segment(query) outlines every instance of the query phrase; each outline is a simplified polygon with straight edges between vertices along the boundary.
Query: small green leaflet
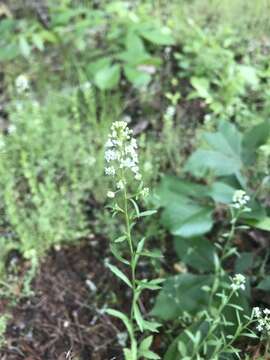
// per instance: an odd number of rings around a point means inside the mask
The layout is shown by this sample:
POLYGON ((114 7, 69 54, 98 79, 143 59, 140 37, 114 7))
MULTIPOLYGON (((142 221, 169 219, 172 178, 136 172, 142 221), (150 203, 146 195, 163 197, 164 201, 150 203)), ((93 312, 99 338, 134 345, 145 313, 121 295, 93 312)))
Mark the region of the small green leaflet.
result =
POLYGON ((130 321, 126 315, 121 312, 117 310, 112 309, 108 309, 107 308, 106 313, 119 319, 123 322, 126 327, 127 330, 130 336, 132 337, 133 335, 132 327, 130 321))
POLYGON ((131 288, 132 288, 132 285, 130 281, 126 275, 119 269, 115 266, 111 264, 107 264, 107 265, 114 274, 124 282, 131 288))

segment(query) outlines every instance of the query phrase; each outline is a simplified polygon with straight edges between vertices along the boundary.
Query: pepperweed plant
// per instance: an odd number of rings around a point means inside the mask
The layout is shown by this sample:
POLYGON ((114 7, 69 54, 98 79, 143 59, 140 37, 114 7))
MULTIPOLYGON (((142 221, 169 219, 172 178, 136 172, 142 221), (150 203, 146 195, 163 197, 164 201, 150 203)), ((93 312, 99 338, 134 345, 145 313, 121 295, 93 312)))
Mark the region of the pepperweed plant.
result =
POLYGON ((262 310, 256 306, 253 310, 253 316, 255 320, 257 325, 256 328, 260 334, 260 341, 261 343, 265 343, 265 347, 264 354, 266 359, 268 355, 269 357, 270 349, 270 309, 266 308, 262 310))
POLYGON ((242 227, 237 225, 239 218, 242 213, 250 211, 248 204, 250 197, 242 190, 237 190, 234 194, 232 202, 229 207, 231 219, 229 232, 223 235, 225 241, 221 244, 216 244, 219 251, 215 257, 215 267, 214 280, 211 287, 206 286, 204 291, 209 292, 209 304, 208 308, 199 314, 199 325, 195 328, 195 334, 186 329, 185 333, 193 345, 188 349, 185 342, 181 338, 178 344, 178 352, 182 355, 181 359, 190 360, 194 360, 209 359, 214 360, 225 359, 227 355, 232 354, 240 360, 241 349, 237 348, 235 344, 242 337, 258 338, 251 328, 251 324, 258 321, 257 330, 262 331, 265 335, 269 322, 267 310, 263 312, 258 308, 252 311, 250 315, 245 314, 243 306, 238 300, 243 296, 243 292, 246 288, 246 279, 244 275, 240 274, 235 274, 229 280, 224 265, 224 261, 234 255, 237 255, 237 251, 233 244, 233 240, 237 229, 242 227), (233 318, 229 318, 229 313, 233 318))
POLYGON ((130 344, 130 348, 124 348, 124 355, 126 360, 149 359, 159 359, 160 357, 149 349, 153 340, 152 336, 145 336, 145 332, 158 332, 159 323, 145 319, 140 307, 140 299, 143 289, 156 290, 160 289, 161 279, 150 280, 146 279, 140 280, 136 277, 136 270, 140 256, 154 256, 144 250, 145 238, 137 242, 134 240, 133 231, 137 221, 144 216, 149 216, 155 212, 154 210, 140 212, 139 207, 137 202, 139 198, 147 196, 149 190, 143 187, 142 177, 139 170, 137 148, 137 142, 132 136, 132 130, 128 128, 127 123, 123 121, 115 121, 111 128, 111 133, 105 146, 105 160, 107 164, 105 169, 105 173, 113 178, 114 189, 108 191, 107 196, 115 201, 112 207, 113 216, 118 215, 124 219, 125 229, 124 233, 112 242, 111 247, 112 252, 116 259, 122 263, 128 268, 128 275, 117 267, 111 264, 106 264, 113 273, 131 289, 132 295, 130 310, 128 315, 113 309, 108 309, 107 313, 120 319, 124 324, 127 330, 129 336, 130 344), (135 192, 132 191, 135 183, 135 192), (141 333, 140 337, 137 332, 141 333))

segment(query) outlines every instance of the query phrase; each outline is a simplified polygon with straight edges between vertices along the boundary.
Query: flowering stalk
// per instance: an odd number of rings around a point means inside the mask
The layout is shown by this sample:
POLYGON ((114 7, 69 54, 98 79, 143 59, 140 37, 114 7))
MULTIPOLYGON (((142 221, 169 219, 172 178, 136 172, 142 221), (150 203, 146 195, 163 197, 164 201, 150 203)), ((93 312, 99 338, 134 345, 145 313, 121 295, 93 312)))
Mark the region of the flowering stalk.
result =
MULTIPOLYGON (((202 341, 197 344, 194 348, 190 360, 196 359, 202 350, 205 349, 205 344, 210 341, 212 336, 215 336, 216 331, 224 321, 224 316, 222 315, 225 308, 230 305, 231 300, 233 295, 238 293, 239 290, 245 290, 245 278, 242 274, 237 274, 232 278, 231 285, 231 289, 228 295, 225 295, 225 293, 217 294, 221 299, 221 303, 217 310, 214 313, 212 317, 207 315, 207 320, 210 324, 207 332, 202 341)), ((211 355, 213 360, 217 354, 220 354, 232 345, 233 341, 229 341, 224 343, 221 349, 218 345, 211 355)), ((237 329, 233 337, 231 338, 235 339, 242 334, 243 330, 247 327, 249 323, 242 326, 241 325, 237 329)))
POLYGON ((218 289, 220 285, 220 281, 225 274, 226 273, 222 265, 224 260, 236 253, 236 249, 232 246, 232 242, 234 238, 237 228, 237 222, 241 215, 242 214, 251 210, 247 205, 251 198, 242 190, 236 190, 233 196, 232 201, 229 207, 231 219, 230 223, 231 227, 229 232, 226 236, 226 240, 222 248, 217 244, 221 251, 219 257, 216 257, 215 262, 215 276, 214 280, 209 299, 209 303, 211 307, 214 295, 218 289))
POLYGON ((270 309, 266 308, 262 310, 256 306, 253 310, 253 317, 254 317, 257 324, 256 328, 261 334, 260 339, 262 343, 265 343, 265 348, 264 352, 265 356, 269 356, 270 348, 270 309))
POLYGON ((125 230, 124 235, 119 237, 111 244, 111 248, 113 255, 130 269, 130 277, 117 267, 111 264, 107 264, 111 271, 131 289, 132 293, 132 298, 129 316, 117 310, 111 309, 107 310, 108 314, 121 319, 125 326, 129 335, 130 344, 130 348, 124 348, 125 360, 136 360, 141 358, 152 359, 159 359, 159 356, 150 350, 153 338, 152 336, 145 337, 139 344, 137 337, 138 329, 142 334, 146 331, 152 332, 156 332, 160 324, 152 321, 148 321, 144 319, 140 309, 140 295, 144 289, 156 290, 160 289, 161 279, 151 280, 144 279, 139 281, 136 277, 136 269, 140 256, 153 256, 144 250, 145 238, 141 239, 137 245, 132 236, 132 230, 140 217, 152 215, 155 211, 150 211, 140 212, 139 207, 136 201, 139 197, 145 197, 148 192, 148 188, 143 188, 142 177, 139 171, 138 163, 137 146, 136 140, 132 136, 132 132, 124 121, 116 121, 111 128, 111 133, 105 147, 105 159, 108 165, 105 169, 105 173, 114 179, 116 189, 107 193, 108 198, 116 199, 112 207, 113 215, 119 214, 124 218, 125 230), (136 179, 137 189, 136 194, 129 194, 129 181, 136 179), (129 255, 127 259, 120 252, 118 247, 120 243, 127 244, 126 249, 129 255))

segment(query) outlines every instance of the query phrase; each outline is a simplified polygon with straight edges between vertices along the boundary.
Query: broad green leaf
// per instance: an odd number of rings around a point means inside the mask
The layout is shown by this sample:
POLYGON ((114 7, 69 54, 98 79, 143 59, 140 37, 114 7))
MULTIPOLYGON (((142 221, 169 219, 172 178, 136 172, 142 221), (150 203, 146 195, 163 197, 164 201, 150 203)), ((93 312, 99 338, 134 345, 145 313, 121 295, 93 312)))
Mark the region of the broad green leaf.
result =
POLYGON ((198 97, 205 98, 203 99, 207 99, 211 98, 211 96, 209 92, 209 85, 210 87, 209 81, 205 78, 192 77, 191 79, 191 83, 192 85, 195 89, 197 93, 198 97))
POLYGON ((183 181, 173 177, 164 177, 157 191, 155 200, 158 205, 164 207, 164 210, 162 214, 162 221, 165 227, 169 229, 172 234, 184 237, 194 237, 205 233, 209 231, 213 224, 212 213, 212 209, 207 206, 200 205, 198 201, 194 201, 198 198, 207 197, 208 187, 192 183, 183 181))
POLYGON ((266 231, 270 231, 270 217, 265 217, 260 220, 257 221, 252 219, 247 221, 246 222, 256 228, 266 231))
POLYGON ((160 59, 152 56, 146 52, 142 53, 135 53, 129 50, 130 51, 124 51, 117 54, 116 54, 115 58, 125 63, 124 65, 128 68, 133 69, 139 71, 139 70, 138 66, 143 65, 151 65, 156 66, 160 65, 160 59))
POLYGON ((19 44, 20 50, 23 56, 27 58, 29 57, 31 52, 31 48, 27 40, 24 36, 20 36, 19 39, 19 44))
POLYGON ((240 71, 241 76, 247 85, 251 86, 254 90, 255 89, 258 87, 259 83, 259 77, 258 79, 256 68, 252 66, 241 64, 239 64, 238 67, 239 73, 240 71))
POLYGON ((184 200, 188 198, 196 199, 200 199, 208 196, 208 192, 209 190, 207 186, 188 181, 183 180, 178 178, 174 176, 163 176, 161 183, 157 189, 155 201, 156 201, 158 206, 165 206, 169 204, 175 200, 177 202, 184 200))
POLYGON ((147 40, 157 45, 173 45, 174 43, 174 39, 171 33, 170 29, 166 28, 162 27, 164 28, 158 28, 146 30, 147 29, 143 29, 140 31, 140 35, 147 40))
POLYGON ((126 37, 125 44, 125 45, 128 50, 129 51, 134 53, 132 54, 144 53, 145 51, 144 45, 142 40, 135 31, 129 31, 126 37))
POLYGON ((252 165, 256 160, 256 153, 259 147, 265 144, 269 138, 270 134, 270 120, 267 120, 247 130, 244 134, 243 141, 243 148, 242 153, 243 161, 248 165, 252 165))
POLYGON ((163 287, 158 296, 152 312, 151 310, 151 314, 165 320, 175 319, 183 315, 184 312, 188 312, 193 316, 205 306, 207 306, 208 300, 208 294, 202 290, 202 287, 211 285, 213 277, 208 275, 197 275, 186 273, 170 277, 164 282, 163 287))
POLYGON ((109 67, 106 67, 98 71, 95 76, 95 84, 102 90, 106 90, 114 88, 118 83, 120 79, 120 65, 116 64, 109 67))
POLYGON ((235 267, 235 273, 239 273, 243 274, 244 273, 248 270, 252 268, 254 260, 254 254, 251 252, 241 252, 239 256, 236 260, 235 267))
POLYGON ((17 45, 11 43, 4 46, 0 47, 0 61, 8 61, 12 60, 18 56, 19 54, 19 50, 17 45))
POLYGON ((239 172, 241 165, 238 159, 231 158, 224 154, 217 151, 198 149, 190 156, 185 166, 185 170, 191 173, 197 177, 204 177, 208 171, 212 171, 215 175, 219 176, 230 175, 239 172))
POLYGON ((225 121, 221 121, 217 132, 213 133, 204 132, 204 137, 210 149, 206 149, 200 148, 191 155, 186 164, 185 169, 187 171, 198 177, 204 177, 208 171, 212 171, 216 176, 232 175, 239 176, 243 166, 241 155, 242 155, 242 135, 233 124, 225 121))
POLYGON ((258 289, 266 291, 270 291, 270 275, 267 275, 257 286, 258 289))
POLYGON ((208 208, 197 207, 197 209, 194 208, 194 212, 192 211, 189 216, 182 218, 182 221, 176 224, 171 229, 171 234, 176 235, 183 237, 187 237, 186 238, 198 236, 206 233, 210 231, 213 225, 212 214, 213 210, 208 208))
POLYGON ((213 245, 210 241, 204 238, 187 238, 189 239, 179 237, 175 237, 174 244, 176 252, 181 260, 182 261, 194 269, 200 271, 214 271, 215 267, 214 260, 215 249, 213 245))
POLYGON ((109 264, 107 265, 114 274, 124 282, 131 288, 132 288, 132 285, 130 281, 126 275, 119 269, 115 266, 111 264, 109 264))
POLYGON ((230 204, 232 201, 233 195, 236 189, 225 183, 217 181, 218 182, 214 182, 209 188, 209 195, 215 202, 219 203, 230 204))
POLYGON ((87 73, 90 77, 94 77, 100 70, 105 69, 111 66, 111 61, 113 60, 109 57, 104 57, 94 62, 91 62, 87 67, 87 73))
POLYGON ((136 68, 128 65, 124 66, 124 72, 127 79, 136 87, 146 86, 151 80, 151 75, 145 72, 137 70, 136 68))

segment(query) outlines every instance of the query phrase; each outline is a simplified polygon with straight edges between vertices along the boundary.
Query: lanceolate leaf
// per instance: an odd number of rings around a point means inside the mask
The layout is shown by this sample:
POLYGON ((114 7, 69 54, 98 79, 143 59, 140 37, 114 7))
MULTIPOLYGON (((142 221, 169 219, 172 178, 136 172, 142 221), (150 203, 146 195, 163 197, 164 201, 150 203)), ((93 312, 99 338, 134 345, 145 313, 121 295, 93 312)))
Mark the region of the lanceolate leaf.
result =
POLYGON ((127 332, 128 330, 130 336, 132 337, 133 335, 132 327, 130 321, 126 315, 121 312, 117 310, 111 309, 107 309, 106 312, 107 313, 110 315, 115 317, 119 319, 123 322, 127 329, 127 332))
POLYGON ((107 265, 114 274, 124 282, 131 288, 132 288, 132 285, 130 281, 126 275, 119 269, 115 266, 111 264, 109 264, 107 265))

